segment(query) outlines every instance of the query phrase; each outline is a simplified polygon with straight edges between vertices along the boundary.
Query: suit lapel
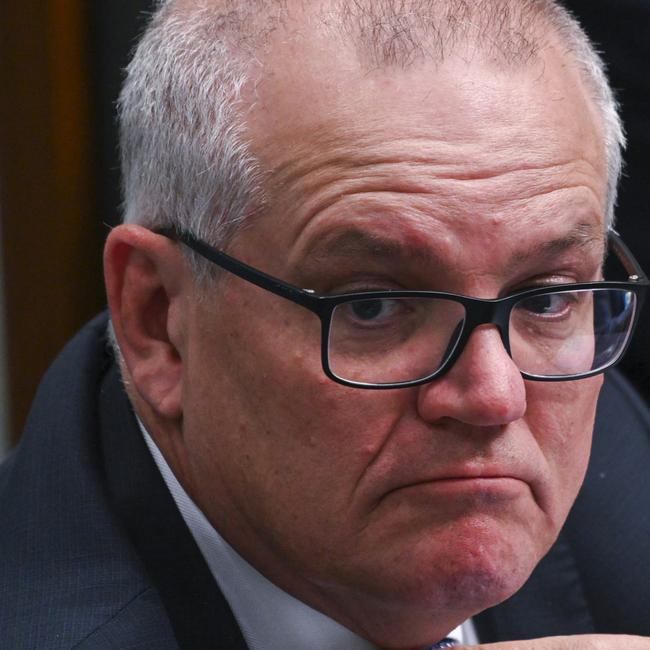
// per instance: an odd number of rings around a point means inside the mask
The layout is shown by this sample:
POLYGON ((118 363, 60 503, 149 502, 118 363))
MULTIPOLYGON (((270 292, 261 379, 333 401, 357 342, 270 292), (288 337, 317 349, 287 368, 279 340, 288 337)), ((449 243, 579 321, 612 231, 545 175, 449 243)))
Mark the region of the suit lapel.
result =
POLYGON ((550 552, 544 557, 522 589, 509 599, 497 606, 487 610, 474 618, 476 626, 481 642, 492 642, 502 640, 521 640, 538 637, 594 633, 594 625, 583 590, 581 581, 572 551, 564 535, 560 535, 550 552))
POLYGON ((222 650, 245 650, 247 647, 228 604, 218 588, 207 565, 178 510, 146 446, 121 383, 117 369, 113 367, 103 382, 100 397, 100 417, 102 444, 109 496, 165 606, 179 645, 184 650, 215 648, 222 650))

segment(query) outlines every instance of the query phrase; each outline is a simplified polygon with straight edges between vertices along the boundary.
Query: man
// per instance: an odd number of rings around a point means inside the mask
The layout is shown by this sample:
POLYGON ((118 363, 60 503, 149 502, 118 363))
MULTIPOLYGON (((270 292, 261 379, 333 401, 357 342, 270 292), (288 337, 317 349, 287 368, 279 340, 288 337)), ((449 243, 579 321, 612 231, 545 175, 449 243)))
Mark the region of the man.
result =
MULTIPOLYGON (((29 428, 41 434, 41 447, 54 450, 59 430, 77 469, 68 477, 58 462, 33 462, 28 441, 4 469, 5 502, 28 482, 42 485, 5 527, 22 550, 6 571, 2 633, 13 647, 418 648, 438 644, 455 630, 464 643, 488 640, 477 615, 518 592, 557 537, 584 479, 603 371, 618 360, 630 336, 646 280, 621 242, 610 233, 623 134, 598 59, 575 23, 554 2, 197 2, 166 2, 155 15, 129 69, 121 101, 126 223, 109 234, 104 257, 112 333, 124 387, 102 337, 105 319, 87 328, 41 391, 29 428), (624 283, 601 283, 607 239, 627 271, 624 283), (26 564, 43 570, 38 593, 16 587, 26 564), (33 550, 47 534, 54 564, 33 550), (69 385, 69 406, 52 392, 53 383, 69 385)), ((650 641, 637 637, 586 635, 494 645, 498 648, 648 648, 650 641)), ((569 611, 559 634, 602 629, 576 627, 583 614, 569 611)), ((551 580, 574 575, 555 569, 551 580)))

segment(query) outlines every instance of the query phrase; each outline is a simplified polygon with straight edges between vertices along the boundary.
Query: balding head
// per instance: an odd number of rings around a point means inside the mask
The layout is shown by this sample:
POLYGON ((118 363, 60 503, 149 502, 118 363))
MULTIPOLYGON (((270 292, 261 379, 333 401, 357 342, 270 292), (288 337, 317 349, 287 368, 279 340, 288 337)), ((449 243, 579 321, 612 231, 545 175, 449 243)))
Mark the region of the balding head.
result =
POLYGON ((255 98, 255 87, 267 72, 267 58, 279 44, 302 39, 328 42, 349 55, 349 63, 366 69, 393 68, 397 71, 427 61, 442 65, 452 57, 461 57, 469 63, 479 58, 501 68, 531 66, 551 43, 557 43, 580 72, 586 90, 601 115, 609 174, 606 213, 611 224, 624 140, 613 97, 604 75, 602 63, 579 26, 561 6, 551 0, 483 0, 475 3, 464 0, 326 0, 307 2, 296 0, 171 0, 160 4, 131 62, 120 103, 125 221, 153 227, 174 224, 218 244, 228 241, 241 224, 265 206, 264 170, 250 150, 247 134, 247 113, 255 98))

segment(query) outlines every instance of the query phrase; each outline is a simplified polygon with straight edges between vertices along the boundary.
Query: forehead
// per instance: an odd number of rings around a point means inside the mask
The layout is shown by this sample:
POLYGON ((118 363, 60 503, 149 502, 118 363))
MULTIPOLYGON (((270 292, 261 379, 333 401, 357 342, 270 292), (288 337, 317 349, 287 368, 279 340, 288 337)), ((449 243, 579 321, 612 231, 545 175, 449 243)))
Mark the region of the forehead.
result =
POLYGON ((479 233, 486 223, 480 217, 489 215, 492 220, 516 202, 546 202, 547 208, 562 200, 586 204, 602 223, 606 196, 606 176, 604 142, 599 116, 577 72, 551 38, 535 60, 520 66, 503 66, 477 55, 471 59, 463 49, 441 64, 422 60, 407 68, 387 67, 367 70, 350 47, 308 29, 278 38, 268 53, 261 75, 249 90, 252 100, 248 123, 255 153, 268 173, 269 216, 290 240, 295 240, 333 204, 344 202, 346 214, 383 204, 403 213, 413 207, 425 213, 427 202, 479 233), (569 195, 555 192, 569 186, 576 190, 569 195))

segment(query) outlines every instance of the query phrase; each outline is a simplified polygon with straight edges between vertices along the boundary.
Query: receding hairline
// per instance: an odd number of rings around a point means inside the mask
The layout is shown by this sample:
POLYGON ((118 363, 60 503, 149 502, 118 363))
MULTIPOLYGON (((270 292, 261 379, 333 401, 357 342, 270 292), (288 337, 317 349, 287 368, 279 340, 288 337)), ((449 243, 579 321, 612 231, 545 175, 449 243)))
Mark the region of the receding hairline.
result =
POLYGON ((123 176, 124 221, 155 227, 174 224, 217 245, 226 245, 233 235, 268 208, 267 173, 251 141, 251 109, 259 81, 272 81, 273 74, 266 75, 287 53, 273 47, 279 38, 309 40, 318 52, 319 38, 335 52, 340 42, 348 46, 341 52, 354 64, 355 53, 359 71, 382 68, 390 75, 416 63, 444 62, 457 45, 479 44, 469 62, 492 62, 498 67, 508 64, 527 69, 549 44, 580 76, 587 101, 594 105, 604 127, 608 177, 607 222, 611 226, 621 163, 621 149, 625 142, 615 100, 605 77, 602 61, 571 14, 554 0, 161 0, 129 66, 118 105, 123 176))
MULTIPOLYGON (((421 64, 443 65, 454 57, 468 64, 488 64, 502 70, 529 69, 553 50, 574 70, 581 83, 588 103, 594 108, 606 132, 605 117, 591 87, 591 80, 581 67, 578 53, 572 50, 570 42, 556 22, 558 5, 555 0, 414 0, 167 0, 170 10, 191 13, 197 9, 213 13, 218 30, 228 48, 247 70, 247 80, 253 89, 268 69, 267 65, 274 57, 275 44, 302 38, 322 39, 326 42, 339 40, 338 44, 351 54, 362 72, 384 70, 390 73, 421 64)), ((243 120, 252 96, 242 96, 243 120)), ((281 58, 273 62, 281 65, 281 58)))
POLYGON ((405 67, 419 60, 426 60, 441 63, 461 46, 469 43, 478 48, 478 52, 503 65, 524 64, 537 55, 546 34, 553 31, 552 3, 547 0, 418 0, 167 0, 160 3, 169 16, 187 17, 198 11, 212 13, 219 35, 236 51, 240 47, 250 54, 252 50, 259 53, 272 44, 273 36, 280 32, 284 38, 299 24, 301 16, 309 16, 311 27, 326 31, 329 38, 343 37, 355 47, 359 59, 370 67, 391 66, 405 67))

